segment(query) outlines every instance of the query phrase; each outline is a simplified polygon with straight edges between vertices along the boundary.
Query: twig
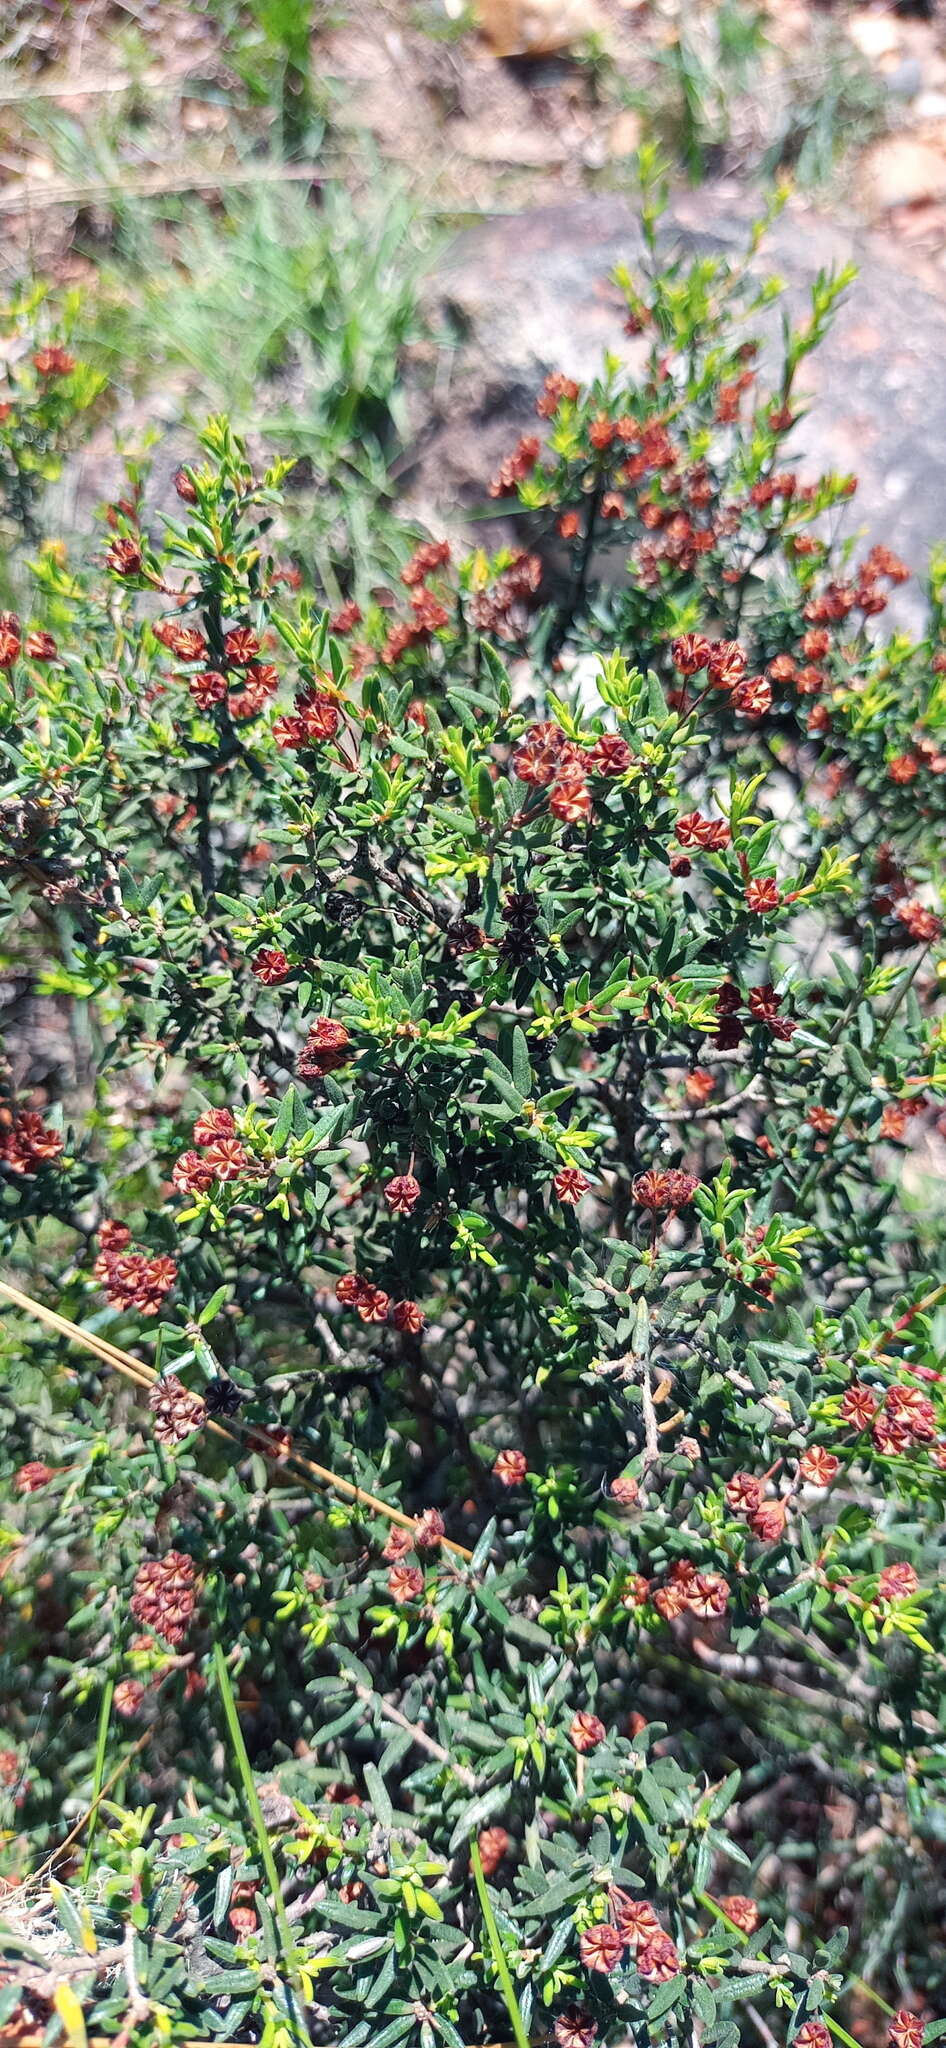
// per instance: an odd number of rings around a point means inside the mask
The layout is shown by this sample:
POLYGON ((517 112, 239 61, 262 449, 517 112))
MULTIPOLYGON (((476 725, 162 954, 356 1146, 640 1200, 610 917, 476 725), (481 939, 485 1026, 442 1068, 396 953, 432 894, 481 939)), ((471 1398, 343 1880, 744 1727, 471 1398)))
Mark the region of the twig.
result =
MULTIPOLYGON (((8 1283, 0 1281, 0 1296, 30 1315, 94 1354, 140 1386, 152 1387, 160 1377, 151 1366, 47 1307, 8 1283)), ((287 1457, 286 1464, 350 1500, 413 1532, 417 1529, 417 1519, 392 1506, 338 1474, 293 1450, 287 1457)), ((235 1425, 225 1426, 211 1419, 204 1427, 231 1444, 240 1444, 235 1425)), ((468 1548, 444 1536, 441 1547, 469 1562, 473 1554, 468 1548)))
MULTIPOLYGON (((364 1703, 376 1708, 382 1717, 409 1733, 417 1746, 448 1766, 459 1779, 472 1791, 479 1790, 479 1781, 469 1769, 454 1761, 450 1753, 422 1728, 408 1719, 399 1709, 391 1704, 379 1694, 357 1681, 352 1681, 355 1694, 364 1703)), ((350 1677, 348 1673, 343 1671, 343 1676, 350 1677)))
POLYGON ((134 1952, 135 1929, 130 1921, 126 1924, 123 1949, 123 1961, 129 1997, 129 2034, 135 2026, 149 2017, 151 2008, 150 2003, 143 1993, 137 1977, 134 1952))
POLYGON ((660 1451, 658 1426, 651 1382, 649 1359, 641 1359, 641 1380, 642 1404, 645 1434, 645 1447, 641 1470, 641 1479, 645 1475, 651 1465, 659 1459, 660 1451))
POLYGON ((779 2048, 776 2038, 766 2022, 751 2001, 747 2001, 745 2007, 766 2048, 779 2048))
POLYGON ((88 1807, 64 1839, 41 1866, 24 1881, 26 1886, 36 1885, 49 1874, 64 1853, 81 1834, 90 1819, 137 1754, 143 1749, 151 1738, 152 1731, 148 1728, 125 1754, 88 1807))

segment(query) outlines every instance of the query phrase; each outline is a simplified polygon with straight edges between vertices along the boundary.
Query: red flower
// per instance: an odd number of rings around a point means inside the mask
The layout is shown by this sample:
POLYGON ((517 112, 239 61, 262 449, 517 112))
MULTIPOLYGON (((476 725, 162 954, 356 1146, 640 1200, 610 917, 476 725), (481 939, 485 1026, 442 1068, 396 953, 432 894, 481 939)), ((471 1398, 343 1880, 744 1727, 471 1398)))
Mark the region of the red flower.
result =
POLYGON ((243 687, 238 691, 231 691, 228 700, 228 708, 234 717, 245 718, 258 716, 265 708, 278 686, 278 673, 272 665, 255 664, 246 670, 243 680, 243 687))
POLYGON ((806 1121, 815 1132, 822 1136, 828 1135, 834 1128, 837 1122, 837 1116, 821 1105, 813 1105, 806 1113, 806 1121))
POLYGON ((204 1157, 206 1163, 212 1170, 215 1178, 224 1183, 239 1179, 249 1165, 249 1156, 243 1144, 237 1138, 219 1138, 212 1141, 205 1149, 204 1157))
POLYGON ((561 1203, 568 1205, 577 1205, 592 1183, 579 1169, 566 1167, 560 1169, 555 1175, 553 1181, 554 1192, 561 1203))
POLYGON ((580 1711, 575 1714, 569 1729, 569 1738, 579 1754, 589 1754, 605 1739, 606 1731, 604 1724, 598 1717, 587 1711, 580 1711))
POLYGON ((105 562, 114 573, 121 576, 133 576, 141 570, 143 563, 143 553, 140 544, 132 538, 120 537, 113 542, 105 552, 105 562))
POLYGON ((878 1583, 878 1596, 884 1601, 893 1601, 910 1598, 918 1590, 919 1580, 915 1569, 907 1563, 900 1562, 890 1565, 880 1572, 878 1583))
POLYGON ((725 1486, 725 1493, 728 1504, 734 1513, 749 1514, 756 1512, 761 1505, 764 1495, 763 1482, 751 1475, 744 1473, 735 1473, 725 1486))
POLYGON ((489 485, 489 496, 496 497, 507 494, 534 469, 540 452, 540 442, 538 436, 522 436, 513 451, 502 462, 496 476, 489 485))
POLYGON ((623 1506, 633 1506, 639 1496, 639 1484, 636 1478, 631 1474, 620 1474, 612 1481, 609 1488, 610 1495, 623 1506))
POLYGON ((20 1495, 29 1495, 43 1489, 55 1475, 54 1469, 38 1461, 29 1461, 19 1468, 14 1477, 14 1491, 20 1495))
POLYGON ((561 515, 557 523, 557 529, 560 536, 567 540, 571 540, 579 534, 581 526, 580 515, 574 511, 569 511, 561 515))
POLYGON ((136 1308, 143 1315, 151 1316, 158 1313, 164 1297, 174 1284, 177 1273, 175 1261, 166 1255, 150 1258, 138 1251, 113 1251, 105 1250, 94 1263, 95 1277, 103 1282, 107 1298, 111 1306, 136 1308))
POLYGON ((307 1041, 298 1057, 297 1072, 304 1079, 320 1078, 349 1063, 351 1056, 348 1050, 350 1040, 348 1031, 342 1024, 326 1016, 321 1016, 310 1026, 307 1041))
POLYGON ((407 1299, 394 1303, 391 1313, 392 1324, 401 1332, 416 1335, 423 1329, 425 1321, 424 1313, 415 1301, 407 1299))
POLYGON ((37 373, 44 378, 66 376, 76 368, 76 358, 61 345, 47 345, 34 353, 32 360, 37 373))
POLYGON ((361 1320, 367 1324, 380 1324, 386 1322, 390 1306, 390 1297, 385 1291, 365 1282, 355 1304, 356 1310, 361 1320))
POLYGON ((23 650, 27 656, 35 661, 55 661, 58 655, 57 643, 50 633, 36 630, 27 634, 23 650))
POLYGON ((707 665, 710 682, 717 688, 732 689, 743 678, 746 668, 746 655, 737 641, 722 641, 711 644, 707 665))
POLYGON ((0 617, 0 669, 9 669, 21 654, 21 638, 19 622, 12 613, 2 613, 0 617))
POLYGON ((676 1169, 663 1171, 652 1169, 636 1178, 632 1184, 632 1197, 639 1206, 656 1212, 664 1210, 674 1211, 688 1205, 692 1200, 700 1184, 698 1178, 682 1170, 676 1169))
POLYGON ((680 1971, 680 1959, 675 1944, 669 1935, 661 1932, 639 1948, 636 1959, 638 1971, 644 1981, 658 1984, 667 1982, 680 1971))
POLYGON ((224 639, 224 650, 228 661, 235 667, 246 667, 260 654, 260 642, 255 632, 246 627, 238 627, 227 632, 224 639))
POLYGON ((748 999, 749 1010, 756 1020, 765 1024, 775 1038, 789 1040, 798 1026, 796 1021, 779 1015, 783 997, 777 993, 771 983, 750 988, 748 999))
MULTIPOLYGON (((561 2015, 554 2023, 553 2036, 557 2048, 592 2048, 598 2032, 597 2025, 579 2010, 572 2010, 561 2015)), ((913 2044, 903 2044, 903 2048, 913 2048, 913 2044)))
POLYGON ((180 1193, 206 1192, 212 1186, 215 1177, 213 1169, 201 1153, 189 1149, 181 1155, 172 1169, 171 1179, 174 1186, 180 1193))
POLYGON ((745 888, 745 900, 749 909, 755 914, 764 914, 777 908, 781 900, 780 892, 774 878, 753 878, 745 888))
POLYGON ((911 1386, 895 1385, 887 1393, 885 1405, 887 1413, 908 1429, 917 1442, 931 1442, 935 1435, 935 1412, 930 1399, 922 1394, 919 1389, 911 1386))
POLYGON ((663 1933, 660 1923, 654 1908, 648 1901, 633 1898, 615 1884, 609 1888, 608 1899, 615 1924, 625 1941, 635 1950, 663 1933))
POLYGON ((856 1381, 847 1390, 842 1398, 840 1406, 840 1420, 860 1431, 868 1427, 876 1414, 879 1405, 877 1397, 869 1387, 856 1381))
POLYGON ((895 906, 894 914, 916 942, 931 943, 940 937, 943 929, 942 920, 934 913, 916 900, 895 906))
POLYGON ((427 576, 436 569, 447 565, 451 559, 451 547, 447 540, 421 543, 401 573, 401 581, 409 588, 424 582, 427 576))
POLYGON ((494 1477, 504 1486, 508 1488, 521 1484, 527 1475, 528 1467, 525 1455, 521 1450, 509 1448, 499 1451, 492 1469, 494 1477))
POLYGON ((161 1558, 144 1562, 136 1573, 130 1607, 131 1615, 147 1629, 153 1631, 174 1647, 182 1646, 196 1606, 195 1566, 192 1558, 172 1548, 161 1558))
POLYGON ((183 661, 195 661, 203 658, 207 653, 207 642, 197 627, 184 625, 178 620, 171 619, 160 622, 153 627, 155 638, 183 661))
POLYGON ((805 2022, 794 2036, 792 2048, 832 2048, 832 2039, 828 2029, 823 2022, 813 2019, 805 2022))
POLYGON ((628 743, 619 735, 606 734, 599 737, 584 757, 587 765, 594 773, 609 777, 616 777, 625 773, 632 764, 633 757, 628 743))
POLYGON ((45 1164, 56 1158, 64 1151, 63 1135, 48 1128, 39 1112, 32 1110, 23 1110, 13 1113, 9 1121, 0 1125, 0 1162, 17 1175, 32 1176, 45 1164))
POLYGON ((402 1561, 414 1548, 413 1532, 395 1525, 390 1529, 381 1555, 388 1561, 393 1563, 402 1561))
POLYGON ((911 1446, 912 1434, 909 1425, 895 1417, 882 1412, 876 1418, 872 1427, 872 1438, 877 1450, 883 1454, 896 1456, 904 1454, 911 1446))
POLYGON ((590 1971, 606 1974, 613 1970, 621 1959, 625 1944, 618 1930, 605 1921, 591 1926, 582 1933, 579 1940, 579 1949, 582 1963, 590 1971))
POLYGON ((580 396, 580 384, 559 372, 551 372, 545 377, 543 391, 536 403, 536 413, 543 418, 552 418, 563 400, 573 404, 580 396))
POLYGON ((403 1605, 421 1595, 424 1589, 424 1573, 418 1566, 394 1565, 388 1576, 388 1587, 391 1597, 396 1605, 403 1605))
POLYGON ((518 779, 539 787, 546 787, 553 781, 558 770, 560 756, 564 743, 564 735, 560 727, 553 722, 545 722, 528 728, 512 757, 513 770, 518 779))
POLYGON ((262 950, 252 963, 252 973, 264 986, 275 986, 286 980, 292 972, 292 966, 284 952, 278 948, 268 948, 262 950))
POLYGON ((675 835, 679 843, 684 846, 697 845, 708 850, 721 850, 731 844, 731 829, 725 821, 708 819, 697 811, 682 816, 675 822, 675 835))
POLYGON ((199 709, 206 710, 211 709, 214 704, 222 702, 227 695, 227 684, 226 677, 218 671, 206 670, 188 679, 188 690, 199 709))
POLYGON ((481 1831, 477 1839, 477 1844, 483 1873, 488 1878, 493 1876, 508 1853, 510 1846, 510 1838, 506 1830, 500 1826, 492 1826, 481 1831))
POLYGON ((906 752, 892 758, 888 763, 887 772, 890 779, 898 784, 904 785, 915 779, 920 769, 920 762, 916 754, 910 752, 906 752))
POLYGON ((777 1541, 784 1532, 787 1510, 786 1503, 780 1499, 762 1502, 748 1517, 749 1526, 753 1534, 761 1540, 767 1542, 777 1541))
POLYGON ((418 1549, 436 1549, 442 1541, 445 1531, 443 1516, 437 1508, 427 1508, 418 1519, 415 1530, 415 1541, 418 1549))
POLYGON ((888 2027, 887 2038, 893 2048, 922 2048, 924 2026, 921 2017, 905 2008, 899 2008, 888 2027))
POLYGON ((355 601, 349 599, 330 620, 330 631, 334 634, 341 636, 347 635, 362 622, 363 616, 361 609, 355 601))
POLYGON ((733 709, 754 720, 761 718, 771 707, 773 694, 771 684, 766 676, 760 674, 749 678, 743 678, 734 685, 731 695, 731 702, 733 709))
POLYGON ((116 1712, 124 1719, 134 1718, 139 1711, 145 1696, 146 1689, 141 1680, 131 1677, 127 1677, 118 1681, 114 1688, 113 1701, 116 1712))
POLYGON ((802 1454, 799 1461, 799 1476, 808 1483, 821 1487, 827 1487, 833 1482, 840 1469, 840 1460, 821 1446, 814 1446, 802 1454))
POLYGON ((604 415, 599 415, 591 424, 589 430, 589 440, 592 447, 597 451, 601 452, 609 448, 617 436, 617 428, 616 423, 604 415))
POLYGON ((754 1901, 744 1895, 724 1895, 719 1898, 718 1903, 721 1909, 733 1923, 748 1935, 752 1934, 760 1923, 760 1912, 754 1901))
POLYGON ((579 824, 587 821, 591 815, 591 800, 585 775, 573 765, 565 774, 558 777, 553 784, 549 796, 549 808, 553 815, 566 824, 579 824))
POLYGON ((295 708, 303 742, 325 742, 335 737, 340 723, 340 709, 336 700, 324 692, 301 693, 296 699, 295 708))
POLYGON ((730 1589, 727 1580, 721 1574, 697 1572, 687 1590, 686 1603, 691 1612, 702 1617, 720 1616, 726 1611, 730 1589))
POLYGON ((671 641, 670 653, 673 664, 679 673, 690 676, 706 668, 713 652, 713 645, 704 635, 686 634, 671 641))
POLYGON ((357 1273, 347 1273, 340 1276, 336 1283, 335 1291, 337 1300, 344 1305, 353 1305, 357 1302, 364 1291, 367 1283, 357 1273))
POLYGON ((127 1226, 114 1221, 106 1220, 101 1225, 98 1233, 99 1243, 103 1253, 115 1253, 126 1249, 131 1241, 131 1233, 127 1226))
POLYGON ((201 1113, 195 1122, 193 1129, 193 1138, 196 1145, 205 1146, 213 1142, 218 1138, 234 1136, 236 1132, 236 1124, 231 1112, 224 1108, 214 1108, 201 1113))
POLYGON ((421 1196, 421 1186, 413 1175, 409 1173, 395 1176, 387 1183, 383 1191, 385 1201, 393 1214, 410 1216, 421 1196))

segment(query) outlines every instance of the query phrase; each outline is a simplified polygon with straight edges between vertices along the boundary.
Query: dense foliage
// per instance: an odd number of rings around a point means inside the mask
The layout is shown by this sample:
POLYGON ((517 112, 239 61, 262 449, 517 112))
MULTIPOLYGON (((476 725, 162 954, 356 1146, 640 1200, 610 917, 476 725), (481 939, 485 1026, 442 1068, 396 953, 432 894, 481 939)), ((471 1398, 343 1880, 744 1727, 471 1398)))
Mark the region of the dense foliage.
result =
POLYGON ((782 450, 799 414, 795 377, 847 280, 821 278, 772 375, 757 354, 774 288, 725 258, 661 259, 648 197, 645 266, 626 289, 629 348, 589 390, 552 377, 494 492, 522 520, 526 549, 459 561, 433 540, 406 561, 400 590, 330 615, 279 541, 281 466, 259 477, 225 421, 211 421, 162 523, 137 475, 87 566, 41 557, 32 619, 3 618, 3 882, 12 968, 71 1033, 55 1079, 11 1045, 0 1149, 7 1280, 82 1329, 57 1331, 20 1304, 6 1321, 5 1519, 6 1873, 12 1885, 3 2014, 142 2041, 192 2035, 379 2048, 500 2041, 721 2043, 884 2039, 917 2048, 943 2001, 946 1400, 941 1369, 945 1057, 939 903, 946 788, 946 633, 936 564, 926 638, 885 631, 882 613, 905 572, 891 551, 826 539, 851 479, 798 477, 782 450))

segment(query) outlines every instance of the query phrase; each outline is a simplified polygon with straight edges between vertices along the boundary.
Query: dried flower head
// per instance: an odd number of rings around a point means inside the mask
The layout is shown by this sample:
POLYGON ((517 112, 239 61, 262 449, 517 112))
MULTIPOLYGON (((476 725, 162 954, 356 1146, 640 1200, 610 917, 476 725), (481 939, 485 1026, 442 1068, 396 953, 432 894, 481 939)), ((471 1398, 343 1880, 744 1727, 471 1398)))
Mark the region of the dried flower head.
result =
POLYGON ((149 1397, 149 1406, 154 1417, 153 1432, 155 1440, 169 1447, 177 1446, 205 1424, 207 1414, 206 1405, 201 1396, 188 1389, 175 1375, 168 1375, 152 1387, 149 1397))

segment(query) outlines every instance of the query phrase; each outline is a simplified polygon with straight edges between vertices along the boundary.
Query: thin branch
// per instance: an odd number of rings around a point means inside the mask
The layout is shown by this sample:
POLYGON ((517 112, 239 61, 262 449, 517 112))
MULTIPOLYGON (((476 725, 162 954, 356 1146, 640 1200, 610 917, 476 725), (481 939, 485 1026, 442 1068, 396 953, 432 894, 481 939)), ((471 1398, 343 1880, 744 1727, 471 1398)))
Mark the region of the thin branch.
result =
MULTIPOLYGON (((88 1350, 141 1387, 152 1387, 160 1377, 152 1367, 45 1306, 6 1282, 0 1281, 0 1296, 41 1322, 88 1350)), ((297 1474, 304 1474, 352 1501, 412 1532, 416 1532, 418 1519, 389 1504, 344 1477, 292 1449, 285 1461, 286 1468, 297 1474)), ((210 1419, 204 1426, 223 1440, 240 1447, 239 1424, 225 1425, 210 1419)), ((472 1550, 444 1536, 441 1540, 444 1549, 470 1563, 472 1550)))
MULTIPOLYGON (((450 1768, 456 1777, 472 1791, 479 1790, 479 1781, 469 1769, 454 1761, 449 1751, 442 1746, 421 1727, 411 1721, 397 1708, 380 1695, 357 1681, 352 1681, 355 1694, 364 1703, 377 1709, 381 1716, 410 1734, 416 1746, 422 1749, 450 1768)), ((343 1675, 349 1677, 348 1673, 343 1671, 343 1675)))
POLYGON ((81 1835, 87 1824, 134 1758, 146 1745, 151 1738, 152 1732, 150 1728, 144 1732, 124 1755, 88 1807, 64 1839, 38 1869, 24 1880, 24 1887, 34 1886, 50 1874, 61 1857, 81 1835))

